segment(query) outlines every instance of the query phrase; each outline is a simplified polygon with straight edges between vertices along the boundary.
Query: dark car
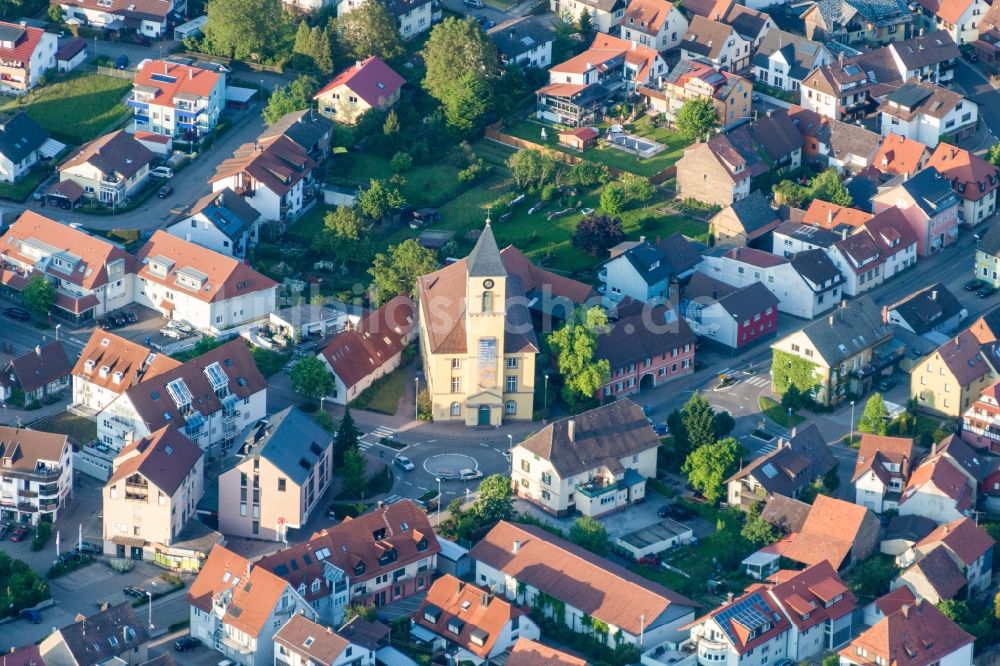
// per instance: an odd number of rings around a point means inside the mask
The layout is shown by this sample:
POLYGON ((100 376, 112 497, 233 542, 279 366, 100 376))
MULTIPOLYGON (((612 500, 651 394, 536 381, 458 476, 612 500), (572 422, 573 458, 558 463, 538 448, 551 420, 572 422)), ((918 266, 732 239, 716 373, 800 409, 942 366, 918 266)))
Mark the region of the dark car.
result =
POLYGON ((79 559, 81 557, 80 554, 74 551, 66 551, 68 552, 61 553, 58 558, 58 562, 62 564, 67 564, 79 559))
POLYGON ((173 191, 173 187, 169 186, 163 186, 158 192, 157 196, 162 199, 167 198, 173 191))
POLYGON ((422 507, 425 513, 431 513, 437 510, 439 504, 439 500, 437 498, 433 498, 428 500, 418 500, 418 504, 422 507))
POLYGON ((33 609, 25 609, 20 612, 20 617, 34 624, 40 624, 42 619, 41 613, 37 610, 33 609))
POLYGON ((884 393, 888 391, 897 385, 897 381, 891 377, 887 377, 880 381, 877 387, 879 391, 884 393))
POLYGON ((977 291, 987 285, 979 279, 972 279, 964 284, 964 289, 967 291, 977 291))
POLYGON ((998 289, 992 285, 988 285, 983 287, 977 291, 978 298, 983 299, 990 297, 997 293, 998 289))
POLYGON ((200 644, 199 640, 191 636, 186 636, 175 641, 174 646, 175 651, 182 652, 198 647, 200 644))
POLYGON ((115 69, 123 70, 127 68, 129 64, 129 58, 125 54, 119 55, 115 62, 115 69))
POLYGON ((652 426, 655 433, 659 436, 663 437, 669 434, 669 428, 666 422, 655 424, 652 426))
POLYGON ((10 539, 13 542, 22 542, 28 534, 29 530, 23 526, 17 528, 11 536, 10 539))
POLYGON ((126 317, 123 313, 119 312, 113 314, 114 322, 117 327, 121 327, 129 323, 126 317))
POLYGON ((100 327, 105 330, 110 330, 116 327, 114 320, 111 316, 107 316, 100 320, 100 327))
POLYGON ((30 313, 25 309, 17 307, 7 307, 4 312, 7 317, 15 320, 26 321, 30 319, 30 313))
POLYGON ((128 310, 124 312, 128 323, 136 323, 138 320, 138 316, 134 310, 128 310))
POLYGON ((662 560, 660 554, 656 553, 651 553, 639 558, 638 563, 641 565, 652 566, 656 566, 660 564, 662 560))
POLYGON ((692 520, 697 515, 694 511, 680 505, 674 504, 669 504, 661 507, 658 511, 658 516, 680 521, 692 520))
POLYGON ((77 551, 82 554, 99 555, 103 552, 103 548, 96 544, 84 541, 77 546, 77 551))
POLYGON ((130 587, 125 587, 123 591, 125 595, 136 598, 140 598, 145 597, 147 593, 144 589, 134 586, 128 586, 130 587))

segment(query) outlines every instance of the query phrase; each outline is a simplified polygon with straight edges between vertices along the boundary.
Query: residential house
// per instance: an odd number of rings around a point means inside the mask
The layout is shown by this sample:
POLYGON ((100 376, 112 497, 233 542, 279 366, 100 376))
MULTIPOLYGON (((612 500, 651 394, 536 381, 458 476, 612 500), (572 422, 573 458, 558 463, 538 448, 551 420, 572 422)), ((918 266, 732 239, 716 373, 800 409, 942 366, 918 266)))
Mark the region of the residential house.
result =
POLYGON ((852 478, 855 491, 855 503, 865 507, 878 514, 896 509, 902 496, 902 492, 910 477, 913 460, 913 442, 912 438, 883 436, 866 433, 861 434, 860 447, 852 478))
POLYGON ((148 436, 168 424, 183 428, 183 433, 211 456, 220 456, 228 453, 242 432, 265 416, 266 396, 266 382, 257 368, 246 344, 242 339, 235 339, 180 365, 152 376, 148 375, 115 398, 98 415, 98 441, 117 452, 135 440, 148 436))
POLYGON ((310 620, 315 620, 318 614, 291 585, 259 564, 255 564, 220 545, 216 545, 212 549, 201 570, 188 589, 187 600, 190 606, 190 635, 205 644, 213 646, 216 651, 240 666, 272 666, 275 662, 274 636, 282 626, 294 616, 301 615, 310 620))
POLYGON ((705 62, 682 58, 668 73, 654 84, 638 87, 637 91, 650 108, 664 114, 670 122, 675 120, 677 111, 690 99, 705 99, 710 101, 715 109, 717 122, 724 129, 734 126, 750 117, 751 112, 753 85, 751 81, 731 72, 720 70, 705 62))
POLYGON ((986 478, 994 471, 992 461, 978 452, 970 446, 958 435, 953 434, 932 445, 928 460, 938 457, 945 458, 964 474, 977 492, 983 490, 986 478))
POLYGON ((626 398, 609 403, 574 416, 553 421, 512 448, 512 482, 516 494, 533 502, 549 513, 561 516, 577 511, 584 515, 596 516, 618 510, 645 499, 645 480, 656 476, 656 453, 659 441, 639 405, 626 398))
POLYGON ((946 136, 952 143, 971 137, 978 124, 978 104, 947 88, 928 83, 909 82, 887 95, 879 106, 881 132, 885 135, 891 132, 919 141, 930 147, 934 147, 946 136))
POLYGON ((750 196, 752 179, 767 173, 769 167, 757 152, 750 154, 742 153, 727 134, 718 134, 705 141, 685 147, 683 155, 677 162, 677 196, 682 199, 690 198, 711 205, 726 206, 750 196))
POLYGON ((605 301, 611 306, 629 298, 646 303, 658 302, 670 298, 672 285, 676 288, 691 277, 702 257, 695 246, 681 234, 675 233, 653 244, 642 235, 638 243, 615 255, 605 263, 597 278, 604 283, 602 293, 605 301))
POLYGON ((953 42, 959 44, 970 44, 979 39, 979 27, 991 5, 983 0, 959 0, 950 2, 939 0, 917 0, 924 23, 944 34, 948 35, 953 42))
POLYGON ((872 166, 884 175, 893 176, 911 177, 923 169, 927 164, 930 154, 926 146, 918 141, 890 132, 881 143, 877 152, 872 166))
MULTIPOLYGON (((736 33, 750 44, 751 61, 768 33, 776 28, 775 24, 768 13, 734 2, 729 8, 722 21, 735 29, 736 33)), ((749 67, 751 62, 747 62, 745 66, 749 67)))
POLYGON ((446 574, 432 584, 420 605, 411 616, 411 635, 450 655, 455 662, 466 661, 477 665, 485 663, 509 650, 519 638, 538 639, 540 632, 538 626, 525 611, 486 589, 478 587, 446 574))
POLYGON ((267 127, 258 137, 263 141, 280 135, 286 137, 303 149, 312 160, 318 164, 322 163, 331 153, 332 134, 334 122, 311 108, 297 111, 289 112, 267 127))
POLYGON ((167 567, 196 572, 208 551, 190 552, 180 556, 171 556, 170 549, 178 550, 181 535, 188 521, 195 517, 195 508, 204 491, 204 463, 202 450, 173 426, 165 426, 148 436, 135 441, 120 451, 114 460, 113 472, 103 489, 103 522, 104 550, 108 555, 136 560, 151 560, 167 567))
POLYGON ((120 246, 29 211, 25 211, 0 238, 0 282, 10 293, 19 294, 34 275, 42 275, 52 282, 56 288, 52 312, 60 317, 76 323, 84 322, 133 302, 133 279, 135 259, 120 246))
POLYGON ((681 6, 688 16, 698 15, 715 20, 720 20, 726 16, 735 4, 734 0, 683 0, 681 6))
POLYGON ((783 534, 790 534, 800 532, 812 506, 798 500, 775 494, 765 504, 761 511, 761 518, 776 528, 783 534))
POLYGON ((50 5, 60 7, 64 21, 85 25, 118 33, 130 28, 145 38, 163 38, 169 34, 168 30, 171 25, 178 22, 176 18, 187 16, 187 0, 50 0, 50 5))
POLYGON ((274 634, 275 654, 274 666, 375 666, 375 653, 366 646, 354 643, 329 627, 310 620, 303 615, 294 615, 274 634))
POLYGON ((833 56, 823 43, 806 39, 804 37, 775 28, 766 33, 752 60, 753 72, 758 82, 785 92, 794 92, 798 91, 805 77, 814 70, 832 62, 833 56))
POLYGON ((839 232, 846 227, 853 233, 872 218, 871 214, 856 208, 842 206, 824 201, 820 199, 814 199, 803 213, 800 221, 804 224, 812 225, 822 229, 839 232))
POLYGON ((16 23, 0 22, 0 90, 6 94, 23 95, 37 86, 46 72, 56 67, 57 35, 38 27, 32 27, 16 23))
POLYGON ((746 155, 763 150, 763 157, 770 170, 779 174, 785 171, 794 171, 800 167, 804 140, 796 125, 784 110, 780 109, 776 111, 768 110, 766 114, 750 123, 734 129, 729 132, 730 139, 738 148, 741 154, 746 155))
POLYGON ((834 244, 843 239, 846 231, 850 232, 852 228, 845 224, 839 225, 833 230, 824 225, 810 224, 789 220, 780 224, 773 232, 772 249, 773 253, 789 259, 798 253, 811 250, 820 249, 832 257, 839 258, 833 251, 834 244))
MULTIPOLYGON (((937 522, 922 516, 911 515, 903 516, 896 515, 888 518, 882 536, 880 546, 880 552, 889 555, 898 556, 905 552, 933 531, 937 526, 937 522)), ((874 624, 874 622, 866 622, 866 624, 874 624)))
MULTIPOLYGON (((440 5, 430 0, 373 0, 381 2, 396 22, 400 36, 405 40, 411 39, 430 30, 434 23, 442 20, 442 10, 440 5)), ((338 19, 368 0, 337 0, 336 6, 338 19)))
MULTIPOLYGON (((24 112, 19 112, 0 122, 0 182, 15 182, 27 174, 43 155, 42 150, 49 138, 48 133, 24 112)), ((0 34, 4 25, 0 24, 0 34)))
POLYGON ((717 608, 692 623, 688 644, 697 655, 697 664, 719 664, 723 666, 736 666, 753 658, 755 663, 760 663, 754 654, 766 655, 767 660, 780 660, 786 658, 788 635, 791 625, 787 616, 778 610, 777 602, 769 597, 765 589, 753 589, 717 608))
POLYGON ((522 637, 517 640, 506 661, 506 666, 586 666, 587 662, 583 659, 549 646, 522 637))
POLYGON ((606 624, 609 636, 618 635, 625 644, 655 646, 663 643, 694 618, 695 603, 679 594, 535 526, 500 521, 470 551, 476 563, 476 583, 505 595, 508 600, 527 605, 534 603, 552 606, 550 599, 558 601, 563 609, 562 622, 572 631, 588 631, 582 620, 586 616, 606 624))
POLYGON ((682 58, 697 60, 702 60, 723 71, 741 72, 749 67, 751 58, 751 42, 740 35, 734 26, 706 17, 694 15, 680 44, 680 50, 682 58))
POLYGON ((254 428, 231 460, 227 460, 218 479, 220 497, 230 498, 234 501, 219 502, 218 529, 225 534, 247 538, 287 541, 287 529, 300 529, 309 521, 329 486, 333 475, 333 437, 313 419, 294 407, 287 407, 254 428))
POLYGON ((821 479, 838 465, 816 425, 811 425, 799 432, 793 432, 791 438, 779 440, 775 449, 750 463, 726 480, 728 504, 746 511, 757 505, 762 505, 775 495, 796 498, 815 481, 821 479))
POLYGON ((71 666, 112 663, 124 666, 136 666, 147 663, 147 643, 150 637, 147 623, 138 617, 130 602, 126 601, 86 617, 80 616, 71 624, 56 629, 39 643, 40 663, 55 666, 71 666))
POLYGON ((803 151, 803 160, 821 170, 831 166, 840 173, 856 173, 872 165, 880 142, 879 135, 861 126, 836 120, 810 109, 792 104, 788 112, 804 139, 803 151))
POLYGON ((887 2, 878 2, 874 0, 835 0, 831 2, 813 1, 801 15, 806 36, 811 40, 852 44, 885 44, 905 39, 908 25, 912 23, 912 15, 906 3, 901 0, 891 0, 887 2))
POLYGON ((818 495, 809 511, 801 530, 792 536, 782 555, 790 560, 809 566, 826 561, 836 570, 842 570, 868 557, 878 547, 879 520, 870 510, 862 506, 823 495, 818 495))
POLYGON ((943 284, 939 282, 917 291, 892 305, 886 311, 886 321, 909 331, 932 339, 950 335, 956 331, 959 325, 967 317, 967 312, 955 297, 943 284))
POLYGON ((196 244, 218 253, 245 260, 248 252, 257 245, 259 238, 259 224, 261 213, 228 187, 208 194, 198 200, 164 227, 164 231, 171 235, 196 244))
POLYGON ((991 225, 982 235, 976 247, 975 277, 990 285, 996 286, 1000 285, 1000 251, 1000 233, 995 225, 991 225))
POLYGON ((936 548, 922 556, 904 569, 892 583, 893 588, 904 586, 910 589, 917 598, 936 604, 955 598, 966 586, 966 580, 959 566, 944 548, 936 548))
POLYGON ((899 655, 906 655, 906 663, 912 666, 931 666, 938 663, 944 666, 971 666, 974 637, 966 632, 929 602, 919 600, 912 604, 903 603, 897 611, 885 614, 882 620, 856 637, 839 652, 841 666, 873 666, 880 663, 900 660, 899 655))
POLYGON ((0 398, 4 402, 12 402, 23 405, 37 402, 48 396, 54 396, 69 387, 71 366, 62 342, 53 341, 42 345, 36 345, 34 349, 10 360, 0 371, 0 398))
POLYGON ((159 312, 167 319, 185 321, 198 330, 214 335, 226 332, 235 332, 268 317, 275 307, 277 284, 269 278, 255 271, 246 263, 179 238, 159 229, 138 252, 137 258, 141 266, 136 273, 135 302, 159 312))
POLYGON ((706 255, 698 270, 713 278, 736 287, 746 286, 753 282, 761 282, 779 299, 778 310, 798 317, 810 319, 836 306, 839 301, 844 280, 843 276, 833 263, 822 250, 811 250, 798 253, 789 259, 759 250, 744 247, 731 249, 720 255, 706 255))
POLYGON ((620 28, 620 37, 626 40, 632 40, 661 52, 678 46, 687 31, 689 23, 677 6, 666 0, 632 0, 627 6, 620 28))
POLYGON ((153 59, 143 61, 137 69, 132 92, 126 104, 133 109, 136 128, 171 137, 193 140, 211 133, 217 125, 226 102, 226 86, 225 75, 216 71, 189 65, 153 59))
POLYGON ((488 223, 468 257, 417 279, 420 343, 425 377, 434 420, 462 420, 468 425, 499 425, 504 419, 531 420, 533 406, 535 355, 538 349, 534 327, 523 325, 531 320, 523 283, 506 264, 497 246, 491 227, 488 223))
POLYGON ((925 461, 915 468, 900 500, 899 509, 900 515, 918 515, 933 519, 939 523, 946 523, 971 514, 976 507, 976 487, 959 467, 946 458, 936 456, 925 461))
POLYGON ((977 55, 981 68, 994 74, 997 70, 997 63, 1000 52, 998 45, 1000 41, 1000 7, 994 7, 990 5, 986 9, 979 21, 978 30, 978 38, 972 42, 973 52, 977 55))
POLYGON ((399 99, 405 80, 377 56, 371 56, 341 72, 314 95, 320 114, 332 120, 346 124, 355 124, 360 116, 371 109, 387 110, 393 106, 399 99))
POLYGON ((284 135, 279 135, 244 144, 235 150, 234 156, 221 162, 210 180, 213 192, 229 189, 244 197, 247 202, 261 214, 261 222, 294 220, 302 211, 311 194, 313 171, 316 163, 299 144, 284 135))
POLYGON ((917 237, 917 256, 927 256, 955 242, 958 234, 958 216, 959 200, 946 179, 933 167, 927 167, 916 175, 878 193, 872 200, 875 213, 880 213, 891 207, 899 208, 917 237))
POLYGON ((837 61, 821 66, 809 73, 800 86, 800 105, 830 119, 851 121, 865 117, 877 100, 899 87, 903 82, 899 68, 889 49, 879 49, 848 58, 841 57, 837 61))
POLYGON ((917 259, 918 237, 901 210, 893 206, 880 212, 864 223, 864 227, 875 241, 886 260, 882 270, 884 280, 888 280, 915 264, 917 259))
POLYGON ((623 19, 628 3, 623 0, 550 0, 549 5, 550 11, 560 16, 566 16, 573 22, 578 22, 585 12, 590 18, 594 30, 605 33, 617 32, 617 28, 623 19))
POLYGON ((801 571, 782 570, 771 576, 774 584, 769 586, 766 595, 791 620, 787 635, 786 656, 794 661, 806 660, 827 650, 834 650, 848 641, 852 634, 852 614, 856 607, 856 599, 828 561, 822 561, 801 571))
MULTIPOLYGON (((314 533, 310 538, 261 559, 257 564, 287 581, 319 614, 319 618, 326 624, 341 624, 346 606, 353 604, 384 606, 426 590, 431 584, 441 547, 423 510, 411 501, 406 500, 380 506, 371 511, 314 533)), ((356 643, 361 642, 342 631, 343 635, 356 643)))
POLYGON ((72 37, 64 41, 59 47, 56 53, 57 71, 67 73, 75 69, 86 60, 88 54, 87 49, 87 40, 81 37, 72 37))
POLYGON ((970 327, 942 344, 931 354, 920 361, 911 372, 911 394, 916 396, 919 408, 939 415, 957 417, 965 413, 982 392, 997 380, 996 366, 1000 359, 992 342, 985 342, 978 337, 974 329, 970 327))
POLYGON ((584 84, 580 83, 550 83, 536 91, 536 117, 542 119, 576 128, 585 127, 598 121, 603 115, 605 106, 608 100, 608 91, 599 83, 584 84))
MULTIPOLYGON (((901 566, 908 567, 938 552, 946 554, 953 566, 961 575, 961 587, 966 587, 966 597, 972 598, 988 590, 991 584, 995 540, 972 519, 967 517, 961 517, 940 525, 897 559, 901 566)), ((914 589, 915 594, 921 595, 919 590, 914 589)), ((942 569, 950 568, 945 565, 942 569)))
POLYGON ((697 271, 683 292, 680 307, 681 314, 701 343, 719 347, 736 354, 777 336, 779 302, 777 297, 759 281, 740 287, 735 287, 697 271))
POLYGON ((601 392, 605 398, 612 396, 619 398, 658 386, 694 372, 696 338, 691 329, 672 306, 655 305, 623 316, 612 322, 607 330, 598 336, 596 343, 595 358, 608 360, 611 373, 601 392))
POLYGON ((333 403, 346 405, 367 389, 372 383, 397 369, 401 362, 404 348, 417 336, 415 305, 407 295, 399 295, 363 317, 357 327, 343 331, 334 336, 317 355, 334 377, 334 388, 329 394, 333 403))
MULTIPOLYGON (((992 451, 1000 446, 994 444, 1000 441, 1000 387, 995 383, 983 389, 973 404, 963 412, 961 437, 966 442, 980 451, 992 451)), ((990 491, 1000 490, 990 485, 984 489, 990 491)))
POLYGON ((84 196, 108 205, 122 204, 141 189, 146 183, 154 154, 122 129, 98 138, 82 146, 62 162, 58 167, 60 182, 71 181, 83 189, 84 196))
POLYGON ((813 399, 823 405, 834 405, 846 399, 847 394, 862 395, 871 389, 883 372, 897 363, 899 351, 892 343, 892 329, 883 322, 880 311, 869 299, 864 297, 840 307, 828 316, 810 323, 797 332, 792 333, 773 344, 772 376, 776 375, 775 368, 792 362, 786 355, 813 364, 814 383, 811 388, 799 386, 800 390, 809 392, 813 399))
POLYGON ((847 230, 842 230, 840 239, 832 245, 828 254, 833 263, 844 277, 842 292, 849 296, 858 296, 881 284, 884 278, 883 269, 886 259, 882 255, 878 244, 866 229, 861 229, 852 234, 848 234, 847 230))
POLYGON ((72 406, 95 414, 101 411, 122 393, 146 378, 180 366, 181 362, 108 331, 97 329, 91 335, 72 369, 72 406))
POLYGON ((968 227, 973 227, 989 219, 996 211, 997 191, 1000 186, 1000 178, 997 168, 979 156, 967 150, 942 142, 937 147, 926 165, 934 167, 951 186, 962 202, 958 210, 959 223, 968 227))
POLYGON ((523 68, 547 69, 552 63, 552 46, 554 38, 554 31, 542 17, 530 15, 519 17, 504 21, 489 29, 487 33, 499 53, 501 64, 504 68, 517 65, 523 68))
POLYGON ((3 520, 36 525, 41 522, 55 523, 73 490, 74 480, 72 454, 72 446, 66 435, 0 425, 0 516, 3 520))
POLYGON ((895 62, 903 81, 918 81, 944 85, 953 78, 954 69, 960 56, 959 50, 954 39, 944 29, 924 34, 923 32, 908 39, 891 44, 888 48, 895 62))

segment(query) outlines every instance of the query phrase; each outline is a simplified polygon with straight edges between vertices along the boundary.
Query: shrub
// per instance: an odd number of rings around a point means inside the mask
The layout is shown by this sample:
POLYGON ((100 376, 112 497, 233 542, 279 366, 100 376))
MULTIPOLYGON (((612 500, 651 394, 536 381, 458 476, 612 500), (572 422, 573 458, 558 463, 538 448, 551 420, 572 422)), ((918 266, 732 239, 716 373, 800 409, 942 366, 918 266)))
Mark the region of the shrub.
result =
POLYGON ((52 525, 49 523, 38 523, 36 534, 33 539, 31 547, 32 551, 41 551, 45 546, 52 532, 52 525))
POLYGON ((108 563, 111 568, 118 573, 126 573, 132 570, 134 566, 134 561, 123 558, 112 558, 108 563))
POLYGON ((413 165, 413 158, 407 153, 401 151, 396 153, 391 160, 390 166, 395 173, 402 173, 410 170, 413 165))

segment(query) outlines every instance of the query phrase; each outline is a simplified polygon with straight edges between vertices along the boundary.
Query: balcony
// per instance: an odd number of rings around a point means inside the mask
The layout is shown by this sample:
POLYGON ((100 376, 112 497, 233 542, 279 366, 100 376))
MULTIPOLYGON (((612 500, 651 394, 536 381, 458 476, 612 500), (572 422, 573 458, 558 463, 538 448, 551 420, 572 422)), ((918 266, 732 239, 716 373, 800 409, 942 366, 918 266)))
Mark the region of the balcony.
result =
POLYGON ((148 110, 149 106, 148 101, 142 98, 138 98, 133 94, 128 97, 126 101, 127 106, 134 109, 148 110))
POLYGON ((19 502, 17 505, 17 509, 22 512, 29 513, 38 513, 38 507, 29 503, 23 502, 19 502))
POLYGON ((148 485, 130 483, 126 482, 125 487, 125 500, 140 500, 145 501, 148 497, 148 485))
POLYGON ((229 636, 223 635, 220 642, 230 651, 243 655, 248 655, 254 653, 254 649, 237 641, 229 636))
POLYGON ((58 508, 58 502, 50 502, 48 503, 42 503, 39 508, 41 512, 55 512, 58 508))
POLYGON ((593 498, 598 497, 607 493, 616 491, 618 487, 617 481, 613 480, 609 482, 607 479, 599 478, 590 481, 584 484, 577 484, 575 487, 576 491, 588 497, 593 498))
POLYGON ((697 655, 699 663, 708 666, 726 660, 728 656, 729 646, 726 642, 714 641, 702 638, 697 638, 697 655))
POLYGON ((606 282, 607 280, 607 268, 605 267, 600 270, 598 274, 598 280, 602 282, 606 282))

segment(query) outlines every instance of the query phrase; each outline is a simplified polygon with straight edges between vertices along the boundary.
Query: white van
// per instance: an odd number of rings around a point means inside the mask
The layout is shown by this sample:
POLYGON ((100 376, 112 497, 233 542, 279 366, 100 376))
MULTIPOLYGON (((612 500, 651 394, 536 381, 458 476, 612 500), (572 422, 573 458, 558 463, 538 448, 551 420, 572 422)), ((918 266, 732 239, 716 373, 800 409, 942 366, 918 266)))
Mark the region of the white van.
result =
POLYGON ((172 178, 174 174, 171 168, 164 166, 158 166, 158 167, 151 169, 149 173, 152 177, 168 179, 172 178))

